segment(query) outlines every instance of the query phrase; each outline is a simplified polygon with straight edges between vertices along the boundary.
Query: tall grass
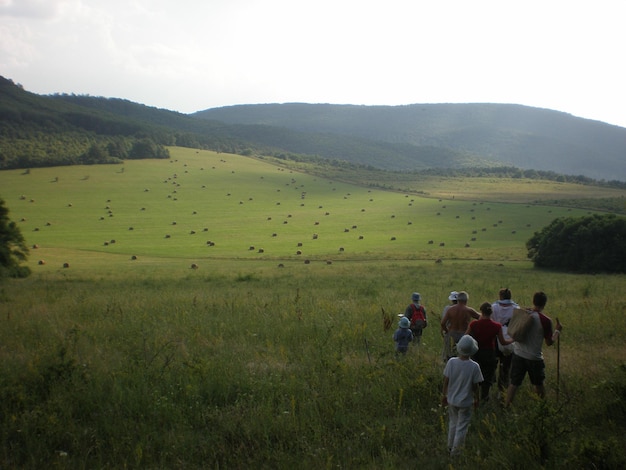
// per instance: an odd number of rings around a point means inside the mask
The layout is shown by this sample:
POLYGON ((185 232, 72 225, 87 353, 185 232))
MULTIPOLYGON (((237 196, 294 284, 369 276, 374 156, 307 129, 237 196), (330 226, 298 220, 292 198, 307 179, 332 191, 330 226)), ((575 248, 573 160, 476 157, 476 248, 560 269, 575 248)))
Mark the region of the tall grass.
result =
POLYGON ((556 350, 546 350, 548 398, 544 401, 535 400, 527 383, 521 390, 513 409, 504 411, 494 402, 477 412, 469 436, 467 451, 454 468, 538 468, 546 466, 621 468, 626 461, 624 442, 626 355, 623 346, 624 300, 615 294, 625 282, 623 276, 565 276, 531 270, 526 266, 497 266, 491 263, 454 263, 376 262, 289 264, 280 270, 275 264, 250 261, 233 265, 214 262, 196 271, 174 272, 156 269, 152 276, 137 277, 131 272, 92 278, 74 277, 65 271, 5 282, 0 293, 0 358, 1 460, 4 468, 280 468, 289 467, 408 468, 418 465, 427 468, 449 468, 445 444, 445 411, 438 405, 442 369, 437 318, 450 290, 467 289, 471 305, 494 299, 500 286, 510 286, 517 301, 526 305, 537 288, 549 293, 547 312, 565 324, 561 345, 559 401, 556 397, 556 350), (395 360, 391 331, 383 331, 381 308, 393 316, 403 310, 415 290, 421 293, 431 321, 419 350, 414 348, 404 360, 395 360))

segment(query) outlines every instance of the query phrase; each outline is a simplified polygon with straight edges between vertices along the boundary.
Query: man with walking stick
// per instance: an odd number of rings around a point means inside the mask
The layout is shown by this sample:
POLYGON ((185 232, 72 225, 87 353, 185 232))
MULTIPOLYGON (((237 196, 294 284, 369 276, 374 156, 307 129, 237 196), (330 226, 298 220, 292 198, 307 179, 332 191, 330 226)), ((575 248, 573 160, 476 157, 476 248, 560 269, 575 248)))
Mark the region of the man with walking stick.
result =
MULTIPOLYGON (((522 384, 524 377, 528 372, 529 379, 539 397, 543 398, 545 394, 544 382, 545 378, 545 366, 542 349, 543 341, 548 347, 556 342, 559 349, 558 339, 563 326, 557 321, 554 329, 550 318, 542 312, 547 302, 547 295, 541 291, 535 293, 533 297, 533 306, 529 313, 532 318, 532 323, 526 337, 514 343, 514 350, 512 355, 510 380, 505 403, 506 407, 512 403, 518 388, 522 384)), ((559 365, 557 361, 557 388, 558 384, 559 365)))

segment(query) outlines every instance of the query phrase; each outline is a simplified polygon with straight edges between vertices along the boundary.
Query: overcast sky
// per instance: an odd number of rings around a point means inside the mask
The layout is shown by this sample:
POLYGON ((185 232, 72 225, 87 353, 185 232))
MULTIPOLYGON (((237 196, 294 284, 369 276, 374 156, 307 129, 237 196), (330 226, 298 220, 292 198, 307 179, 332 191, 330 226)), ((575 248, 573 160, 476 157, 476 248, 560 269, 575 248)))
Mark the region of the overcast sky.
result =
POLYGON ((189 113, 209 108, 239 104, 296 102, 380 105, 424 103, 512 103, 551 109, 626 127, 626 69, 623 49, 626 44, 626 0, 253 0, 0 0, 0 74, 36 94, 69 93, 122 98, 156 107, 189 113))

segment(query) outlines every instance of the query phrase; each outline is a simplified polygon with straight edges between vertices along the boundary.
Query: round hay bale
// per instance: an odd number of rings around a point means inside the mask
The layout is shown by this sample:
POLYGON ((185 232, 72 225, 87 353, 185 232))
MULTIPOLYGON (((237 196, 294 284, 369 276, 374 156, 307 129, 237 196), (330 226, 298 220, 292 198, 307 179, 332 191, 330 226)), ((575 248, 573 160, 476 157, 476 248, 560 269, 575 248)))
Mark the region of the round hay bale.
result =
POLYGON ((41 259, 38 261, 38 265, 44 265, 46 264, 45 260, 41 259))
POLYGON ((437 264, 441 264, 443 262, 441 258, 439 258, 434 262, 437 264))
POLYGON ((39 245, 37 244, 33 244, 32 247, 34 249, 38 249, 39 247, 39 245))
POLYGON ((197 270, 199 267, 196 263, 192 263, 194 264, 191 264, 191 269, 197 270))
POLYGON ((278 268, 284 268, 284 264, 283 263, 279 263, 278 266, 278 268))
POLYGON ((304 262, 304 264, 310 264, 310 260, 306 259, 304 262))
POLYGON ((441 247, 445 246, 445 244, 446 243, 442 242, 438 245, 441 247))
POLYGON ((136 255, 132 255, 131 258, 131 260, 136 260, 138 259, 136 255))
POLYGON ((63 264, 63 268, 68 268, 70 267, 69 262, 68 264, 67 262, 63 264))

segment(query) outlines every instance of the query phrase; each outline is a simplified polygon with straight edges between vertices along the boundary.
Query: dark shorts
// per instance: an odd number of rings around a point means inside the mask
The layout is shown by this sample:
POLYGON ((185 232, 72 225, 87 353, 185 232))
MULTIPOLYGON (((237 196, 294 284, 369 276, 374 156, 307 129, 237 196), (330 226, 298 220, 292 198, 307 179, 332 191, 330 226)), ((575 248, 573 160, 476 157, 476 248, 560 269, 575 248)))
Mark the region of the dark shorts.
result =
POLYGON ((521 385, 526 374, 528 374, 531 384, 538 386, 542 386, 545 379, 545 364, 543 360, 533 360, 525 359, 512 353, 510 376, 510 381, 511 385, 517 386, 521 385))

